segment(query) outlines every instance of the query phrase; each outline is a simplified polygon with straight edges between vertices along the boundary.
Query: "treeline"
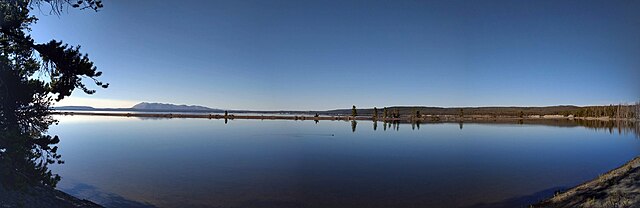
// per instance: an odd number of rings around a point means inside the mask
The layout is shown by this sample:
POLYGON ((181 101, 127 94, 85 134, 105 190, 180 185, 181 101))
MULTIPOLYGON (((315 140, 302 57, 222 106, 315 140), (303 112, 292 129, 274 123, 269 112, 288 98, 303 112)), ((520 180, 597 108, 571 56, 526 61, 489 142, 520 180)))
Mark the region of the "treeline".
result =
MULTIPOLYGON (((577 111, 581 107, 573 106, 562 106, 540 107, 474 107, 452 108, 433 107, 413 106, 403 106, 399 107, 386 107, 388 112, 393 112, 394 117, 398 117, 398 114, 402 116, 410 116, 415 115, 419 111, 421 115, 450 115, 457 116, 478 115, 511 116, 520 116, 521 114, 528 115, 560 115, 565 112, 577 111)), ((341 109, 337 110, 326 111, 327 114, 348 115, 351 113, 351 109, 341 109)), ((358 109, 359 115, 373 115, 373 109, 358 109)))
MULTIPOLYGON (((432 107, 410 106, 375 108, 357 109, 358 116, 368 116, 379 115, 385 117, 394 117, 392 118, 431 115, 474 116, 503 116, 518 117, 554 115, 582 117, 599 117, 622 118, 639 118, 640 114, 640 103, 630 105, 625 104, 602 106, 586 106, 582 107, 576 106, 558 106, 536 107, 470 107, 452 108, 432 107), (387 112, 385 116, 384 110, 387 112)), ((341 109, 322 112, 322 114, 339 115, 352 115, 355 109, 355 105, 353 109, 341 109)))
POLYGON ((574 112, 566 112, 565 115, 570 114, 574 115, 578 117, 599 117, 622 118, 637 118, 639 113, 638 108, 639 105, 637 103, 634 105, 621 105, 599 106, 592 106, 584 107, 574 112))

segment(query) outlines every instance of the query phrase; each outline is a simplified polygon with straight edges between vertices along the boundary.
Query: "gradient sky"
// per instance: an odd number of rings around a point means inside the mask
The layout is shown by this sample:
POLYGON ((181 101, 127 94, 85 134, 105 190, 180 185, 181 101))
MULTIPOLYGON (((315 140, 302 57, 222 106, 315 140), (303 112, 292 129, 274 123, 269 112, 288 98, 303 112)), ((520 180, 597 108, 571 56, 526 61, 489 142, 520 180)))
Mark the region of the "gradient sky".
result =
POLYGON ((640 1, 297 1, 104 1, 105 8, 98 12, 72 9, 60 16, 37 13, 40 20, 33 28, 33 38, 40 43, 55 39, 81 47, 104 73, 103 80, 111 84, 110 88, 89 96, 79 91, 61 104, 123 107, 141 101, 193 104, 225 109, 296 110, 320 110, 340 108, 404 105, 453 106, 536 106, 566 104, 583 105, 631 102, 640 99, 640 1))

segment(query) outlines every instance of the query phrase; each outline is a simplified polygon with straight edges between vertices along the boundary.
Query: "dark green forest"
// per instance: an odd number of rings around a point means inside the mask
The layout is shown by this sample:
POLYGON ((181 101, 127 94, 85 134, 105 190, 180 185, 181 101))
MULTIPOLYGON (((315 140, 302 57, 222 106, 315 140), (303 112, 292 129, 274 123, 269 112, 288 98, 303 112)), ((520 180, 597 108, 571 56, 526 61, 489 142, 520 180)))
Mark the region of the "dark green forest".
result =
MULTIPOLYGON (((520 117, 540 115, 540 116, 549 115, 556 115, 582 117, 598 117, 621 118, 637 118, 640 114, 640 104, 627 105, 619 104, 620 105, 596 106, 559 106, 537 107, 469 107, 449 108, 437 107, 405 106, 377 108, 379 115, 395 117, 399 114, 403 117, 418 115, 441 115, 464 116, 501 116, 520 117), (382 115, 380 109, 384 109, 382 115)), ((322 113, 337 115, 350 115, 353 109, 339 109, 324 112, 322 113)), ((374 108, 368 108, 366 109, 357 109, 359 115, 365 115, 369 116, 375 114, 374 108)))

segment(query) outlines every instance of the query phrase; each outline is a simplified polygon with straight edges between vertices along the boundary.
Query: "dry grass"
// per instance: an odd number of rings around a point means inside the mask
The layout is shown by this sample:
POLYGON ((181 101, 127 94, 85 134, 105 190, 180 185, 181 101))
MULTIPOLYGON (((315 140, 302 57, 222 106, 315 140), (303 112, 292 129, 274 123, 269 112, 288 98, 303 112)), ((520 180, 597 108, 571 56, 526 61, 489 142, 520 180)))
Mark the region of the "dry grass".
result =
POLYGON ((616 208, 629 207, 640 207, 640 157, 637 157, 624 165, 608 172, 591 181, 582 184, 562 193, 557 194, 553 197, 537 204, 532 205, 532 207, 583 207, 587 208, 596 207, 616 208))

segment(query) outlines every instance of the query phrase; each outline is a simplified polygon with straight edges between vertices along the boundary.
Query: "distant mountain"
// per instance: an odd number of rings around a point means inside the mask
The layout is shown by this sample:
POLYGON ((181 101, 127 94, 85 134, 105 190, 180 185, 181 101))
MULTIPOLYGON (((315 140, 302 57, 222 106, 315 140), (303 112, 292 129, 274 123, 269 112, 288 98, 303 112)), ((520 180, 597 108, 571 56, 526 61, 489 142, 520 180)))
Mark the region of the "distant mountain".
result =
POLYGON ((190 105, 178 105, 162 103, 153 103, 141 102, 131 107, 131 109, 136 110, 142 110, 163 111, 220 111, 219 109, 215 109, 202 106, 190 105))
POLYGON ((224 110, 210 108, 202 106, 190 105, 180 105, 160 103, 153 103, 143 102, 135 105, 130 108, 95 108, 88 106, 61 106, 51 108, 54 110, 77 111, 135 111, 164 112, 221 112, 224 110))
POLYGON ((88 106, 61 106, 59 107, 53 107, 53 109, 58 110, 95 110, 95 108, 88 106))

